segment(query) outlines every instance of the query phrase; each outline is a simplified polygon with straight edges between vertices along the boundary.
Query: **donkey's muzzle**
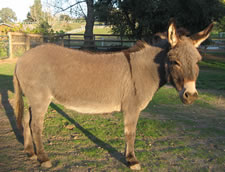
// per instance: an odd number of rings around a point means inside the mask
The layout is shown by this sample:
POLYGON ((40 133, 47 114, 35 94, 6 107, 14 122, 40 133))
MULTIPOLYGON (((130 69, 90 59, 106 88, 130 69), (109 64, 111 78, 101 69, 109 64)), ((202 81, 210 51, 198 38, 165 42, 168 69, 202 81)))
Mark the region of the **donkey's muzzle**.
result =
POLYGON ((189 82, 185 82, 184 85, 183 89, 181 90, 179 94, 180 94, 180 98, 183 103, 186 104, 192 104, 198 97, 198 93, 196 89, 195 83, 197 82, 195 81, 187 81, 189 82))
POLYGON ((196 92, 192 93, 187 91, 183 91, 182 95, 181 93, 180 95, 181 101, 185 104, 192 104, 198 97, 198 93, 196 92))

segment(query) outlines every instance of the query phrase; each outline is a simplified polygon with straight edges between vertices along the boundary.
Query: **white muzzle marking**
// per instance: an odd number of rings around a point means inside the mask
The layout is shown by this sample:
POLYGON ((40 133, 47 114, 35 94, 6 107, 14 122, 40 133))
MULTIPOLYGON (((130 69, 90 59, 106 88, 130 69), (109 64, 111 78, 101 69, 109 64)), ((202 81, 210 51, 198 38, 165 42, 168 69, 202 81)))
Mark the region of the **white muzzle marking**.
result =
POLYGON ((196 85, 195 81, 189 81, 184 83, 184 87, 179 93, 182 98, 183 94, 183 93, 187 92, 192 94, 197 93, 198 93, 196 89, 196 85))
POLYGON ((184 85, 185 92, 188 92, 192 94, 197 93, 196 86, 196 85, 195 81, 188 81, 190 82, 186 82, 184 85))

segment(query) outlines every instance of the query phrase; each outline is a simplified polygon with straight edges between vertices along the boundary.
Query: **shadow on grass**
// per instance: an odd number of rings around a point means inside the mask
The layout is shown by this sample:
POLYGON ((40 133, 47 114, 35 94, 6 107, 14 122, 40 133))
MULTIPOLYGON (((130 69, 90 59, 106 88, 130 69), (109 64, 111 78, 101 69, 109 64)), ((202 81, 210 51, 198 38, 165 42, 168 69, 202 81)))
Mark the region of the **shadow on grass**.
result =
POLYGON ((110 145, 101 140, 95 136, 90 132, 88 130, 84 128, 78 123, 73 119, 68 116, 65 112, 53 103, 51 103, 50 106, 54 109, 60 114, 73 124, 75 125, 77 129, 78 129, 82 132, 94 143, 99 147, 100 147, 105 150, 108 151, 109 154, 116 159, 127 166, 128 165, 126 161, 125 156, 110 145))
POLYGON ((23 136, 22 136, 20 131, 17 127, 16 122, 16 120, 13 108, 9 101, 8 91, 14 92, 13 87, 13 81, 12 83, 13 78, 12 76, 4 75, 0 75, 0 89, 1 99, 1 103, 5 111, 5 113, 9 121, 13 131, 15 134, 18 141, 23 144, 24 143, 23 136))

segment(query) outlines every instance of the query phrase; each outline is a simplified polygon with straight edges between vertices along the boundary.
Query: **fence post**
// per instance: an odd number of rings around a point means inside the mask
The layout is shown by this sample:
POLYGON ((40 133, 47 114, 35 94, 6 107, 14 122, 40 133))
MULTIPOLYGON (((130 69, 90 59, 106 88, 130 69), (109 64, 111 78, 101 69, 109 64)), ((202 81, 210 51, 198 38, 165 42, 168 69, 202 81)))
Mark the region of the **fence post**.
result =
POLYGON ((123 36, 121 34, 120 37, 121 45, 119 46, 123 47, 123 36))
POLYGON ((26 34, 26 50, 27 52, 30 48, 30 36, 26 34))
POLYGON ((13 58, 14 57, 13 55, 13 51, 12 47, 13 49, 12 44, 12 32, 8 32, 9 42, 9 58, 13 58))
POLYGON ((61 46, 65 47, 64 46, 64 36, 65 35, 61 36, 61 46))
POLYGON ((68 34, 68 46, 70 49, 70 34, 68 34))
POLYGON ((41 45, 42 44, 44 43, 44 35, 41 35, 40 38, 41 45))

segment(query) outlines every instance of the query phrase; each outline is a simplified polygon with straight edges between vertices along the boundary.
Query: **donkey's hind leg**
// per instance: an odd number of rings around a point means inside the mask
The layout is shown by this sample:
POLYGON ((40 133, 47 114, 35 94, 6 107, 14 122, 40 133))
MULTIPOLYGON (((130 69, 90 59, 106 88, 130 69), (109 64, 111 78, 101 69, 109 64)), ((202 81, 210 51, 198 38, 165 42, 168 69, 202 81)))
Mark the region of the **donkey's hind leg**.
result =
POLYGON ((44 99, 39 99, 32 103, 31 106, 31 125, 30 123, 32 133, 33 141, 35 145, 36 149, 37 158, 39 162, 40 162, 42 167, 50 168, 52 165, 49 159, 47 154, 45 153, 42 140, 42 135, 44 120, 44 116, 46 112, 51 100, 50 99, 42 98, 44 99))
POLYGON ((24 128, 23 132, 24 138, 24 149, 25 151, 31 159, 37 159, 37 155, 36 157, 35 152, 33 142, 31 131, 30 125, 31 119, 31 114, 30 109, 29 107, 29 112, 25 115, 24 120, 24 128))

